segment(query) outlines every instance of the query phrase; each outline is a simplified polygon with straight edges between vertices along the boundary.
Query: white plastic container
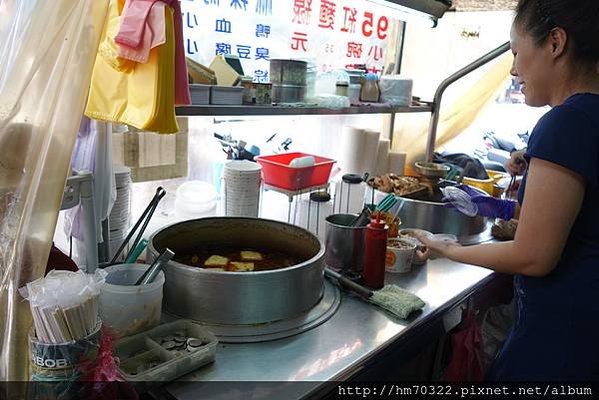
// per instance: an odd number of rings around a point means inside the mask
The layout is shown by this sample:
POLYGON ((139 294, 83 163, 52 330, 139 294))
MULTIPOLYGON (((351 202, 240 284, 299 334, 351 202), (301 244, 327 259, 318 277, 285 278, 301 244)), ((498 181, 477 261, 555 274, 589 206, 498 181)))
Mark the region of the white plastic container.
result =
POLYGON ((100 297, 100 316, 104 324, 115 330, 118 336, 127 336, 149 329, 160 324, 163 293, 163 287, 165 280, 164 273, 161 271, 153 282, 147 285, 135 286, 135 283, 147 269, 150 265, 142 264, 119 264, 106 268, 107 275, 105 283, 101 286, 100 297))
POLYGON ((329 194, 325 192, 314 192, 308 195, 300 197, 298 226, 300 226, 308 230, 320 238, 324 243, 326 236, 326 218, 333 213, 333 203, 329 194))
POLYGON ((379 84, 381 95, 381 101, 384 102, 389 103, 394 106, 410 106, 412 97, 412 91, 413 83, 412 79, 406 79, 396 75, 390 76, 383 76, 379 84))
POLYGON ((206 105, 210 103, 210 91, 211 85, 195 84, 189 84, 189 88, 191 99, 193 105, 206 105))
POLYGON ((187 181, 178 187, 176 194, 175 205, 175 216, 178 218, 191 219, 212 216, 216 215, 217 201, 218 194, 216 188, 210 183, 202 181, 187 181))
POLYGON ((214 86, 211 87, 210 103, 216 105, 241 105, 243 102, 243 87, 214 86))

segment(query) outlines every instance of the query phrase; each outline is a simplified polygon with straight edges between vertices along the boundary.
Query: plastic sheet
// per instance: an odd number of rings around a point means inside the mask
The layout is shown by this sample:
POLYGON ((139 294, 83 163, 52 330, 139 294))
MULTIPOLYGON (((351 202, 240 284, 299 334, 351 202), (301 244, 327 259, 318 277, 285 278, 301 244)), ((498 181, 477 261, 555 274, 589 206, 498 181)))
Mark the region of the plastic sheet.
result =
MULTIPOLYGON (((117 196, 112 157, 112 131, 110 123, 92 120, 84 116, 81 123, 71 162, 71 168, 76 171, 91 171, 94 177, 93 184, 94 200, 96 235, 99 243, 103 242, 101 223, 109 217, 117 196)), ((80 241, 84 241, 84 224, 82 208, 80 204, 65 212, 65 232, 67 236, 72 236, 80 241)))
POLYGON ((42 1, 0 0, 0 124, 0 235, 0 308, 3 312, 0 322, 0 380, 24 380, 28 378, 27 333, 31 325, 29 306, 18 294, 18 288, 40 277, 44 272, 69 167, 69 163, 89 85, 91 72, 107 7, 107 0, 70 0, 42 1))

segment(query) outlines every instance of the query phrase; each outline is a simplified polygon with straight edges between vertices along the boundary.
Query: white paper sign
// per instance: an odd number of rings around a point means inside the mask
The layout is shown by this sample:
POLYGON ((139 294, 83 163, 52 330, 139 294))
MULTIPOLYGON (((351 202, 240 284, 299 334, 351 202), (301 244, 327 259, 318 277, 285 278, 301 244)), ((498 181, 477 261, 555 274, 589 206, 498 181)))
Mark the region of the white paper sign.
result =
POLYGON ((187 56, 207 66, 216 54, 231 54, 239 57, 246 75, 254 76, 255 81, 269 82, 269 59, 274 58, 313 60, 324 71, 364 63, 370 70, 381 72, 392 22, 387 8, 361 0, 182 0, 185 49, 187 56))

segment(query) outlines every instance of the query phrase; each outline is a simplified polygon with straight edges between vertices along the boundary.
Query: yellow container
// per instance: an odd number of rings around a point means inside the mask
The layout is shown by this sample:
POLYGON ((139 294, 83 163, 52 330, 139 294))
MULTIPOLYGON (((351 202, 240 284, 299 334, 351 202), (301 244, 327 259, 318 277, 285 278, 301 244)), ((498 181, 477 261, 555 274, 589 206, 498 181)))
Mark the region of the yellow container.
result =
POLYGON ((489 177, 493 179, 494 183, 493 187, 493 191, 492 195, 495 197, 500 197, 503 193, 505 189, 505 188, 500 187, 498 184, 499 181, 505 178, 509 178, 510 176, 508 173, 504 172, 490 170, 486 170, 487 173, 489 177))
POLYGON ((484 180, 467 177, 463 177, 463 183, 479 188, 488 193, 489 195, 493 195, 494 189, 494 184, 495 182, 493 178, 483 179, 484 180))

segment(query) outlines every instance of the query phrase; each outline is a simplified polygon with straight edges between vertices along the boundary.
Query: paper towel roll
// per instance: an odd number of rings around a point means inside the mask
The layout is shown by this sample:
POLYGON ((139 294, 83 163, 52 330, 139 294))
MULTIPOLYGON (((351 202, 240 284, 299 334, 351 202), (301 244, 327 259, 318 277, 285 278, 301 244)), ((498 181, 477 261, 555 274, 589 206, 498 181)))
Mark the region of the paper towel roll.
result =
POLYGON ((340 149, 338 159, 340 167, 344 173, 351 173, 362 174, 363 156, 363 150, 366 144, 366 136, 363 129, 349 126, 344 126, 342 132, 340 149))
POLYGON ((388 158, 390 147, 390 139, 380 139, 379 141, 375 164, 374 175, 382 175, 388 172, 388 164, 389 156, 388 158))
POLYGON ((405 171, 406 153, 396 152, 391 150, 388 155, 388 172, 394 173, 398 175, 403 175, 405 171))
POLYGON ((361 174, 367 172, 372 175, 374 173, 376 166, 376 158, 378 151, 380 135, 380 131, 370 130, 368 129, 364 131, 365 137, 365 142, 364 146, 361 151, 362 157, 361 174))

